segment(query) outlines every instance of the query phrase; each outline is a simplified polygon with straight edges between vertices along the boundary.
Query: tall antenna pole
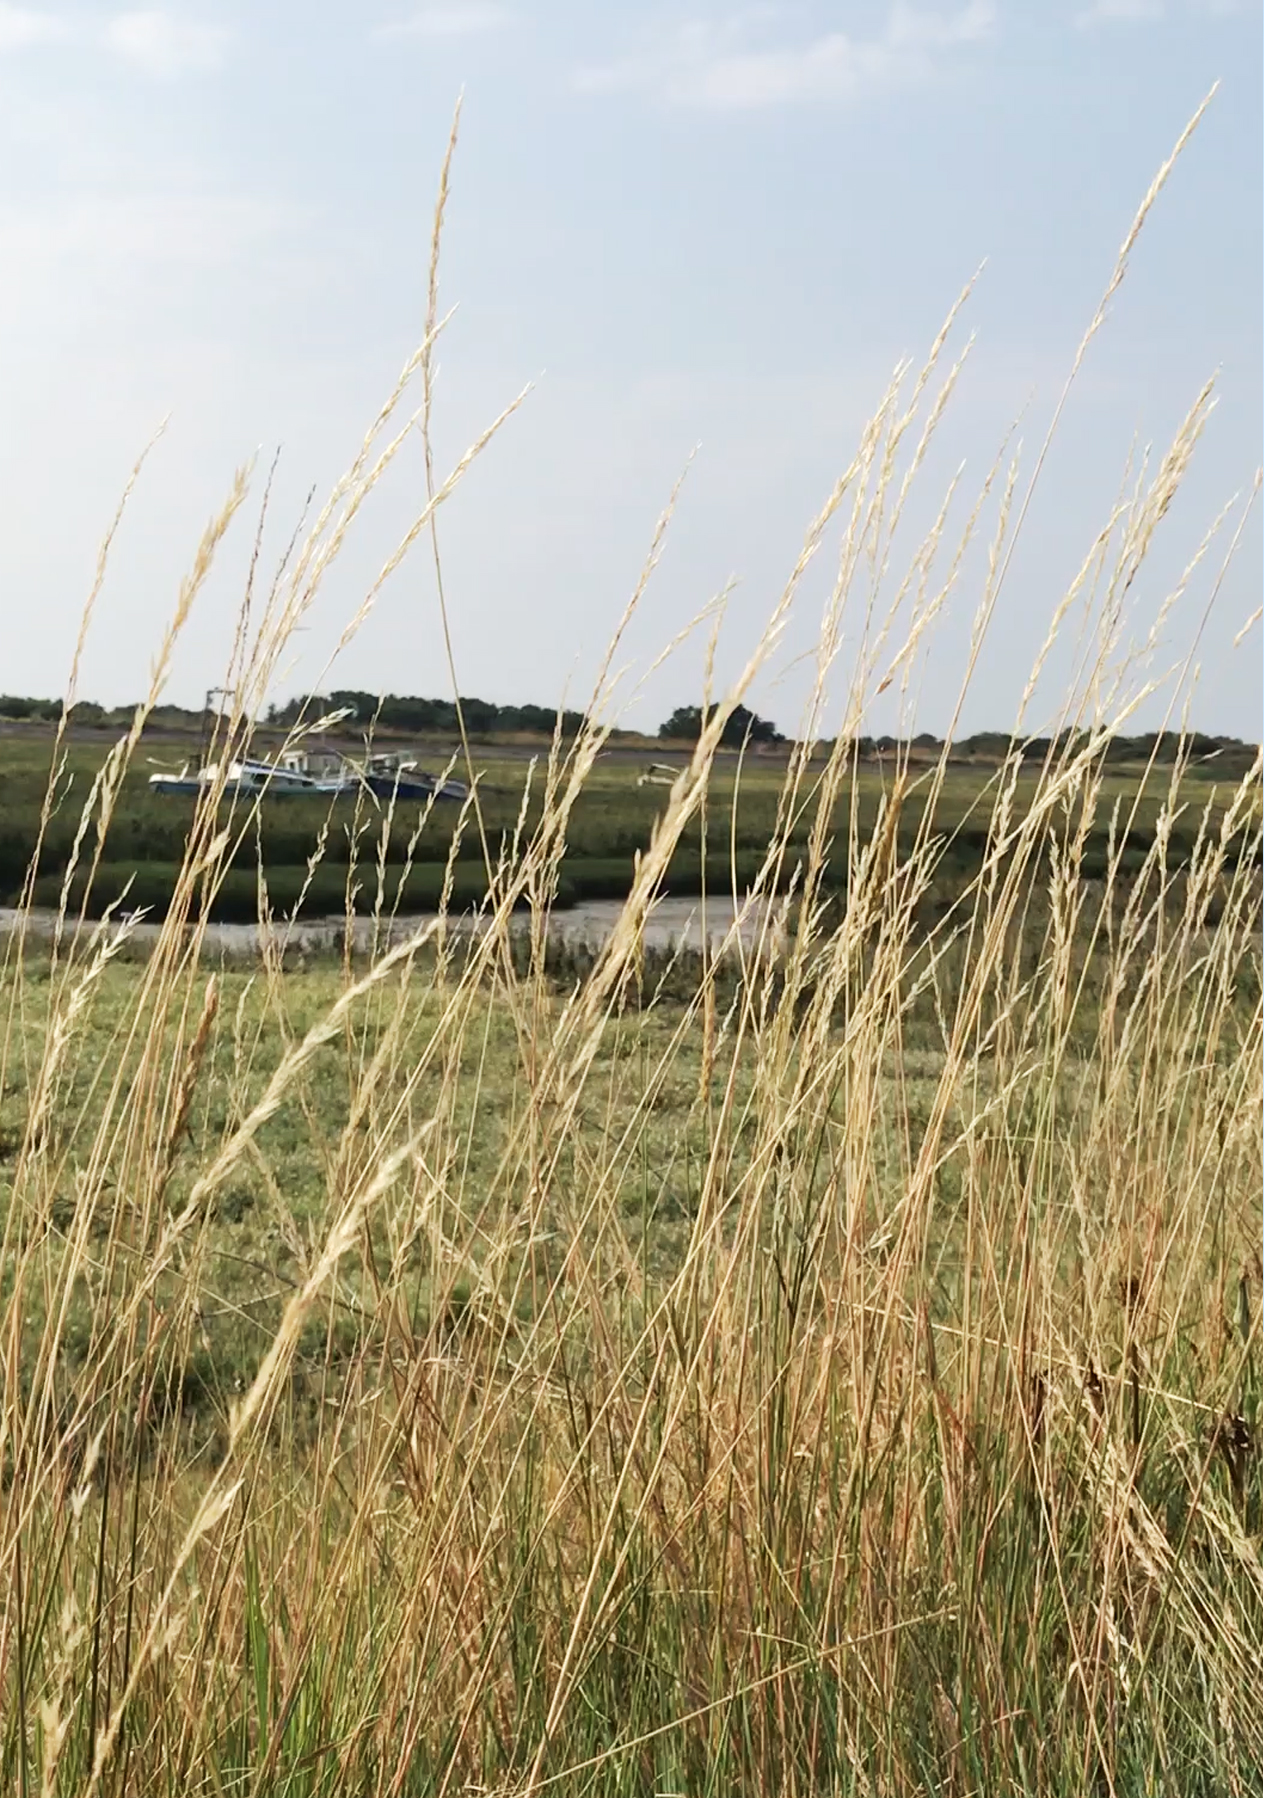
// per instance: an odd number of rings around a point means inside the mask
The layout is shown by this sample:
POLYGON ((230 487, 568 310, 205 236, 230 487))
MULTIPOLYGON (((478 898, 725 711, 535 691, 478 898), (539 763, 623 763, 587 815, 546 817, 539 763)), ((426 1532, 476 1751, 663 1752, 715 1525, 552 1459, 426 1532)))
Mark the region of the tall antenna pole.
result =
POLYGON ((228 696, 229 690, 221 687, 211 687, 206 690, 199 743, 197 771, 207 765, 208 753, 213 741, 214 732, 211 722, 213 701, 218 697, 228 696))

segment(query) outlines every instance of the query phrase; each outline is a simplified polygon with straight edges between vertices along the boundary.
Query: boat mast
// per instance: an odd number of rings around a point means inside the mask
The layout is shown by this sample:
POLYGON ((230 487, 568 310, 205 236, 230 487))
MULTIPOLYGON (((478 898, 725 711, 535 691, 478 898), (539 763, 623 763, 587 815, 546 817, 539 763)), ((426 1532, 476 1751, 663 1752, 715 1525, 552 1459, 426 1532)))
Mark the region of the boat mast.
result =
MULTIPOLYGON (((212 703, 218 698, 230 698, 230 690, 220 687, 211 687, 206 689, 197 757, 194 773, 199 772, 209 763, 209 751, 213 746, 215 733, 212 724, 212 703)), ((222 714, 215 712, 214 717, 217 725, 222 714)))

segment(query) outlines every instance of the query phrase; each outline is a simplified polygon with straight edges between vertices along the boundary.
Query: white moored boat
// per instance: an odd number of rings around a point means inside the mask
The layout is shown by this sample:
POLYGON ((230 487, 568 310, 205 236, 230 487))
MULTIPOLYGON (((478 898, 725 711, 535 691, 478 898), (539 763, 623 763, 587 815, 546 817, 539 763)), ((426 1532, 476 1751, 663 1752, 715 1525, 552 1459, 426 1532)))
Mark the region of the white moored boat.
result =
POLYGON ((361 765, 337 753, 310 754, 291 750, 272 762, 246 758, 230 762, 222 772, 219 762, 195 767, 187 763, 178 771, 160 771, 149 776, 151 790, 169 796, 195 796, 220 783, 223 793, 235 795, 302 796, 336 797, 366 789, 376 796, 403 799, 430 798, 463 801, 470 791, 463 781, 437 781, 436 777, 417 768, 415 761, 396 755, 371 756, 361 765))

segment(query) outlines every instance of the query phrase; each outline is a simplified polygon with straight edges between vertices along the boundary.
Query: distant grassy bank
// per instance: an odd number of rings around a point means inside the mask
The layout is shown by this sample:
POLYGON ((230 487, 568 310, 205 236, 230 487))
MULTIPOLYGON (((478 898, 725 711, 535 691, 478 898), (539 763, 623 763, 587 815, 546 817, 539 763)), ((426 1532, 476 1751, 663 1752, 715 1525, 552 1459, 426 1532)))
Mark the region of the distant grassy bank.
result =
MULTIPOLYGON (((448 802, 427 812, 416 801, 390 806, 367 797, 331 801, 289 797, 222 805, 219 823, 231 840, 212 881, 202 885, 198 904, 216 921, 251 921, 263 899, 275 915, 320 916, 382 911, 412 914, 435 910, 444 899, 456 910, 481 904, 488 890, 487 876, 518 828, 535 829, 540 821, 539 777, 523 809, 529 759, 521 747, 483 746, 475 754, 480 807, 468 816, 448 802)), ((31 903, 97 918, 120 903, 161 919, 171 903, 194 823, 194 801, 153 793, 144 761, 130 771, 119 792, 100 859, 79 839, 79 808, 108 750, 74 741, 66 749, 57 805, 39 837, 51 742, 47 734, 17 740, 0 736, 0 903, 17 903, 40 845, 31 903)), ((949 898, 977 874, 988 848, 999 775, 995 765, 949 765, 941 782, 924 760, 889 766, 858 760, 832 802, 825 881, 838 892, 847 888, 849 843, 867 840, 900 780, 896 847, 906 854, 927 832, 936 839, 936 889, 949 898)), ((691 820, 669 861, 663 891, 685 895, 747 889, 759 876, 774 836, 781 846, 772 886, 790 886, 809 840, 813 814, 778 823, 786 756, 718 757, 706 823, 691 820)), ((663 786, 642 781, 650 760, 620 754, 599 760, 572 813, 553 900, 559 908, 588 899, 625 898, 667 798, 663 786)), ((1080 850, 1084 877, 1103 879, 1108 863, 1125 875, 1141 866, 1154 847, 1156 823, 1170 796, 1142 764, 1107 765, 1102 778, 1102 809, 1080 850)), ((1201 830, 1215 828, 1230 784, 1217 760, 1188 763, 1179 795, 1183 808, 1168 829, 1167 854, 1174 869, 1188 864, 1201 830)), ((1018 815, 1039 791, 1040 769, 1033 763, 1021 771, 1013 788, 1018 815)))

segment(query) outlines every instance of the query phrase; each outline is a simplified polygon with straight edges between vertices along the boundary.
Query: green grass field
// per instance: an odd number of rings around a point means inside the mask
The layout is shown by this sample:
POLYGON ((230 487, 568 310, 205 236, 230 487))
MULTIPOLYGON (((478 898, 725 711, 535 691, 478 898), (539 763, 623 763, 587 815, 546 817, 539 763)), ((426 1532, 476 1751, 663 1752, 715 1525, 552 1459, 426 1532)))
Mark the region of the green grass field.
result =
MULTIPOLYGON (((787 957, 771 964, 654 956, 629 932, 580 969, 535 937, 506 935, 515 894, 548 887, 530 840, 496 889, 500 922, 474 944, 437 936, 383 955, 215 965, 176 916, 146 953, 113 934, 9 947, 0 1110, 7 1588, 0 1760, 7 1785, 159 1791, 1248 1791, 1259 1777, 1259 891, 1250 782, 1187 864, 1166 865, 1161 834, 1139 874, 1048 875, 1034 824, 951 911, 917 929, 917 889, 934 876, 889 828, 839 901, 819 877, 787 957)), ((1055 776, 1095 814, 1108 801, 1089 766, 1055 776)))

